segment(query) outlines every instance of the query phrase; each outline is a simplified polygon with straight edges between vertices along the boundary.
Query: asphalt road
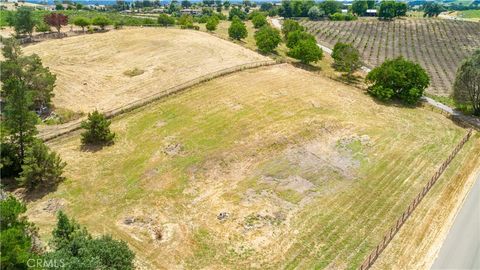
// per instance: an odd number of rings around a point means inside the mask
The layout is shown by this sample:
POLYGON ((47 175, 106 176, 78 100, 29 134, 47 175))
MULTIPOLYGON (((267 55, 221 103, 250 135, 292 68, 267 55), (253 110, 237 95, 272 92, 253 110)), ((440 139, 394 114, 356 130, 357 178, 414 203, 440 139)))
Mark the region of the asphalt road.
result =
POLYGON ((431 269, 453 269, 457 270, 464 269, 480 269, 480 174, 479 174, 474 185, 468 194, 466 199, 462 207, 459 211, 449 232, 431 269))

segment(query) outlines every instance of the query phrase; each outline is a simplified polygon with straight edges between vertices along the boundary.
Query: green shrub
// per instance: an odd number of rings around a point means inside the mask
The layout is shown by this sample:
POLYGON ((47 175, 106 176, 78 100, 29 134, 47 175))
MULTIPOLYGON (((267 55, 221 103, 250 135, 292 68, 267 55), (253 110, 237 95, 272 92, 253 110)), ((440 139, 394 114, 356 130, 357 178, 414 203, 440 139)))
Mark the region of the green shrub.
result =
MULTIPOLYGON (((129 270, 134 269, 134 265, 133 261, 135 256, 126 243, 122 241, 114 240, 111 236, 105 235, 98 237, 94 237, 83 227, 72 219, 70 220, 64 213, 60 211, 57 217, 57 223, 56 227, 52 232, 52 238, 49 252, 44 255, 47 261, 62 261, 62 269, 108 269, 129 270)), ((47 269, 55 269, 55 267, 47 267, 47 269)))
POLYGON ((473 113, 475 115, 480 116, 480 49, 474 52, 471 56, 465 59, 457 71, 454 86, 454 92, 453 97, 455 101, 459 104, 463 104, 464 108, 472 107, 473 113))
POLYGON ((98 16, 92 19, 92 25, 99 26, 101 30, 105 30, 105 27, 111 24, 110 20, 107 18, 103 16, 98 16))
POLYGON ((317 6, 313 6, 309 9, 308 14, 308 18, 309 16, 310 20, 317 20, 324 16, 325 15, 325 11, 324 10, 317 7, 317 6))
POLYGON ((369 85, 368 91, 371 95, 383 100, 388 100, 396 98, 407 104, 412 105, 418 102, 424 91, 428 86, 430 81, 427 73, 421 66, 402 57, 391 60, 387 60, 380 66, 372 70, 366 77, 366 81, 369 85))
POLYGON ((42 141, 36 140, 31 147, 27 149, 24 163, 22 166, 22 171, 17 179, 19 181, 20 185, 25 187, 29 190, 32 190, 39 186, 48 187, 56 186, 63 178, 62 176, 63 170, 66 165, 66 163, 62 161, 59 155, 49 149, 42 141))
POLYGON ((267 25, 265 25, 256 32, 254 36, 259 51, 266 53, 274 51, 275 49, 281 41, 281 37, 279 31, 267 25))
POLYGON ((266 25, 267 23, 266 17, 262 14, 257 14, 252 18, 252 22, 254 26, 254 28, 260 28, 266 25))
POLYGON ((317 46, 316 42, 310 39, 299 40, 298 42, 288 53, 288 55, 296 59, 300 60, 303 64, 308 64, 312 62, 316 62, 322 59, 323 57, 323 51, 317 46))
POLYGON ((82 28, 82 31, 86 30, 85 29, 85 27, 89 26, 91 23, 89 19, 82 17, 77 17, 73 20, 73 24, 82 28))
POLYGON ((243 11, 238 8, 235 7, 230 10, 228 19, 232 21, 235 17, 237 17, 241 20, 243 20, 247 19, 247 13, 243 11))
POLYGON ((335 44, 332 55, 334 62, 333 66, 337 71, 346 72, 348 77, 351 77, 352 74, 361 67, 360 52, 351 44, 339 42, 335 44))
POLYGON ((315 37, 312 35, 304 31, 298 30, 294 30, 296 31, 289 32, 287 39, 287 44, 286 42, 287 47, 291 49, 297 45, 298 41, 303 40, 312 39, 310 40, 316 41, 315 37))
POLYGON ((110 131, 110 126, 111 122, 106 118, 104 114, 100 113, 96 110, 92 113, 88 113, 88 120, 81 122, 81 128, 86 129, 81 135, 81 140, 84 145, 88 144, 97 145, 105 145, 112 144, 115 136, 115 134, 110 131))
POLYGON ((208 31, 212 31, 216 30, 217 26, 219 23, 218 19, 215 17, 210 17, 207 22, 206 24, 206 28, 208 31))
POLYGON ((122 29, 125 24, 123 20, 119 21, 115 21, 113 25, 114 27, 114 29, 122 29))
POLYGON ((170 16, 166 14, 160 14, 157 20, 158 20, 158 24, 165 27, 170 26, 175 24, 175 18, 170 16))
POLYGON ((28 264, 31 260, 35 261, 39 256, 34 253, 35 247, 32 238, 35 233, 34 227, 25 217, 26 208, 25 204, 20 202, 13 196, 9 196, 1 200, 0 201, 0 215, 1 219, 0 226, 0 237, 1 269, 28 269, 30 268, 28 264))
POLYGON ((35 27, 36 32, 43 32, 41 33, 49 32, 51 31, 51 27, 49 25, 42 21, 39 22, 38 21, 35 27))
POLYGON ((177 24, 181 26, 182 29, 192 28, 193 26, 194 20, 192 16, 187 14, 183 14, 177 21, 177 24))
POLYGON ((247 37, 248 33, 245 25, 238 17, 234 18, 229 28, 228 29, 229 37, 236 40, 240 40, 247 37))
POLYGON ((296 21, 289 19, 288 19, 284 21, 282 27, 282 32, 284 35, 285 39, 287 39, 289 33, 297 30, 302 31, 304 31, 304 27, 302 26, 296 21))
POLYGON ((0 145, 0 168, 1 178, 12 177, 17 177, 21 170, 21 161, 18 156, 18 148, 15 144, 11 143, 6 140, 2 138, 0 145))

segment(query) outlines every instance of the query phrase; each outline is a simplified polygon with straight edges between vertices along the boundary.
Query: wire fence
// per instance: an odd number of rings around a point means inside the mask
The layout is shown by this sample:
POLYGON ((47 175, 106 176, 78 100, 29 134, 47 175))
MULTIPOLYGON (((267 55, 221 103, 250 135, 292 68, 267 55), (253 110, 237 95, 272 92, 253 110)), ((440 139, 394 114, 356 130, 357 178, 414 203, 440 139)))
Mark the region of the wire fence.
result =
MULTIPOLYGON (((259 61, 235 66, 204 75, 169 88, 160 91, 129 103, 107 111, 103 111, 108 119, 120 114, 131 111, 135 109, 146 105, 167 96, 178 93, 191 87, 204 82, 240 71, 248 69, 258 68, 259 67, 279 64, 282 63, 271 60, 266 60, 264 61, 259 61)), ((38 137, 44 141, 48 141, 79 129, 81 122, 86 118, 84 117, 64 124, 56 126, 55 128, 50 130, 40 131, 38 137)))
POLYGON ((469 129, 466 135, 462 139, 456 146, 445 161, 443 162, 429 181, 417 195, 407 208, 397 220, 396 222, 384 236, 382 241, 380 242, 363 262, 359 269, 361 270, 365 270, 370 268, 400 229, 408 218, 410 217, 412 213, 437 181, 449 165, 453 159, 462 148, 472 135, 473 131, 472 129, 469 129))

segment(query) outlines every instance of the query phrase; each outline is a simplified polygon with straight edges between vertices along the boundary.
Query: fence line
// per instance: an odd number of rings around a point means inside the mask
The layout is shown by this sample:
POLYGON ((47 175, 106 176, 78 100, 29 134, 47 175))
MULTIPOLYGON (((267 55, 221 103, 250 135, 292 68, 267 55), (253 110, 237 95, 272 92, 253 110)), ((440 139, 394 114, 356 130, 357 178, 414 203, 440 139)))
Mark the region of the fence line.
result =
POLYGON ((467 133, 457 145, 444 162, 440 166, 432 177, 418 194, 413 200, 408 207, 397 220, 396 222, 384 236, 382 241, 380 242, 363 262, 359 269, 361 270, 365 270, 370 268, 400 229, 432 187, 437 181, 446 169, 450 163, 457 154, 462 148, 472 135, 473 131, 472 129, 469 129, 467 133))
MULTIPOLYGON (((158 92, 129 103, 107 111, 103 111, 108 119, 120 114, 131 111, 135 109, 146 105, 155 101, 173 94, 175 94, 201 83, 203 83, 213 79, 228 75, 243 70, 256 68, 264 66, 276 65, 282 63, 271 60, 267 60, 263 61, 259 61, 235 66, 204 75, 158 92)), ((48 141, 79 129, 80 129, 80 124, 85 118, 86 117, 72 121, 61 126, 51 131, 40 132, 38 136, 41 140, 48 141)))

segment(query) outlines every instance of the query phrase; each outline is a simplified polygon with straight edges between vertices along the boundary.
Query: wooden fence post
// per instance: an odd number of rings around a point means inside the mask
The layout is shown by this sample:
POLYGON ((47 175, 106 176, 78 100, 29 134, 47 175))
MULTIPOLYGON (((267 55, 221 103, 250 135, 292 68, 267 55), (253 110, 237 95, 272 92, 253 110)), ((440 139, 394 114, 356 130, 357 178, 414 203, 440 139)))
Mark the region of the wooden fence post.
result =
POLYGON ((384 235, 383 241, 376 246, 375 250, 370 253, 368 257, 360 267, 360 270, 366 270, 370 268, 376 260, 393 238, 414 210, 419 204, 426 194, 437 181, 450 163, 463 146, 468 140, 472 133, 471 128, 468 132, 456 146, 445 161, 441 165, 427 183, 417 195, 407 208, 397 220, 396 224, 390 228, 388 235, 384 235))

